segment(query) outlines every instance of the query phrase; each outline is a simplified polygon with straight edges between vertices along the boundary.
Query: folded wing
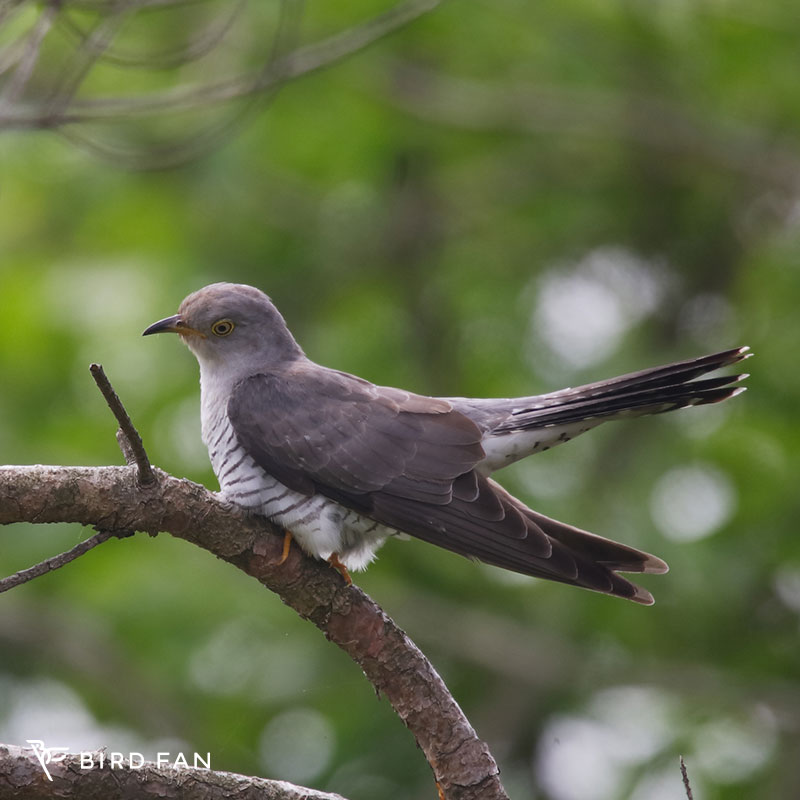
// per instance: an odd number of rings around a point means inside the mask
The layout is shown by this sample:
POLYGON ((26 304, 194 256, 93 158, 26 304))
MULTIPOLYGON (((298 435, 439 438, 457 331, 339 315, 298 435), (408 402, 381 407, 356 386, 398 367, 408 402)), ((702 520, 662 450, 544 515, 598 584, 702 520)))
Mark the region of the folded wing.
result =
POLYGON ((460 554, 511 570, 625 597, 644 604, 653 603, 649 593, 616 574, 616 570, 634 572, 664 572, 667 566, 655 557, 538 515, 474 468, 484 459, 481 428, 448 401, 377 386, 350 375, 314 365, 292 364, 285 371, 255 375, 237 384, 227 408, 239 442, 263 469, 293 490, 310 495, 318 492, 364 516, 460 554))

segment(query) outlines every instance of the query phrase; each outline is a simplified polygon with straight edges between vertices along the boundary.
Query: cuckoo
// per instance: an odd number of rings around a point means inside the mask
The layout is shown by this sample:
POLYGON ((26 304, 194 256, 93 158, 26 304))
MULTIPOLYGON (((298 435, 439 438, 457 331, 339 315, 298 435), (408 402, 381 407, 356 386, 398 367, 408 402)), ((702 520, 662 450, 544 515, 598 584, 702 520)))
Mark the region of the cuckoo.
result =
POLYGON ((724 400, 744 390, 742 374, 704 377, 707 373, 739 362, 751 354, 743 347, 547 394, 507 399, 439 398, 374 384, 356 376, 316 364, 307 358, 268 296, 252 286, 216 282, 186 297, 176 314, 152 324, 143 334, 176 332, 198 359, 200 370, 202 433, 224 499, 267 517, 286 531, 284 560, 292 537, 306 553, 329 562, 343 573, 365 568, 388 537, 404 533, 491 565, 624 598, 650 606, 653 595, 618 573, 664 573, 668 565, 656 556, 544 516, 510 494, 489 476, 503 466, 567 441, 605 421, 662 412, 724 400))

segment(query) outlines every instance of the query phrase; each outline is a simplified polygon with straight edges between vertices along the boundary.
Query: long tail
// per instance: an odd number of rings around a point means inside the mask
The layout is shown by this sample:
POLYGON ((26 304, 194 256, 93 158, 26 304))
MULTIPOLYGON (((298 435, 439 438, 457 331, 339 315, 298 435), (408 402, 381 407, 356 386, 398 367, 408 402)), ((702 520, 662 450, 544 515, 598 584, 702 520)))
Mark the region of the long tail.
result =
POLYGON ((519 399, 510 411, 510 416, 492 432, 498 434, 541 428, 592 419, 605 419, 661 413, 688 406, 718 402, 743 392, 746 388, 739 384, 748 374, 738 374, 698 380, 693 379, 720 368, 740 362, 752 355, 746 346, 698 358, 628 374, 619 377, 535 397, 519 399))

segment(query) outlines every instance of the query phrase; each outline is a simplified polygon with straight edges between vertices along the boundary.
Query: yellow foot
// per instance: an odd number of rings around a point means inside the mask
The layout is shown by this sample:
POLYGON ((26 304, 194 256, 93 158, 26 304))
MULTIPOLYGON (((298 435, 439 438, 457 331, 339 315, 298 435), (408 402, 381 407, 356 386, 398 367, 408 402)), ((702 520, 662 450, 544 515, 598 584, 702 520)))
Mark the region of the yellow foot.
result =
POLYGON ((287 531, 284 538, 282 553, 281 557, 277 563, 278 565, 282 565, 287 559, 289 555, 291 547, 292 537, 293 539, 291 532, 287 531))
POLYGON ((352 580, 345 565, 339 560, 338 553, 333 553, 327 560, 329 564, 341 574, 347 585, 352 585, 352 580))
POLYGON ((444 792, 441 786, 437 780, 436 782, 436 786, 438 793, 438 799, 441 800, 445 800, 444 792))

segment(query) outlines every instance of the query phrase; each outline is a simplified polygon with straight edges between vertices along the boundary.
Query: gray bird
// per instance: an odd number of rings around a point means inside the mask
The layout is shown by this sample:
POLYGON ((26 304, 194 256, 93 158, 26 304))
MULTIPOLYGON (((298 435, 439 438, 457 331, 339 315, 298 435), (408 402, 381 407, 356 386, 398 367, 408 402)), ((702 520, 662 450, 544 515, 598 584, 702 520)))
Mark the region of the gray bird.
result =
POLYGON ((202 435, 225 499, 266 516, 286 530, 284 560, 292 535, 306 553, 327 560, 349 579, 346 569, 365 569, 387 537, 406 533, 456 553, 517 572, 581 587, 651 605, 653 596, 617 572, 664 573, 669 567, 658 557, 543 516, 525 505, 488 476, 499 468, 568 440, 606 421, 721 401, 745 390, 737 383, 747 375, 694 379, 750 356, 747 346, 545 395, 506 399, 435 398, 374 384, 350 374, 320 366, 307 358, 269 298, 255 287, 217 282, 186 297, 177 314, 150 325, 143 335, 174 331, 190 347, 200 365, 202 435))

